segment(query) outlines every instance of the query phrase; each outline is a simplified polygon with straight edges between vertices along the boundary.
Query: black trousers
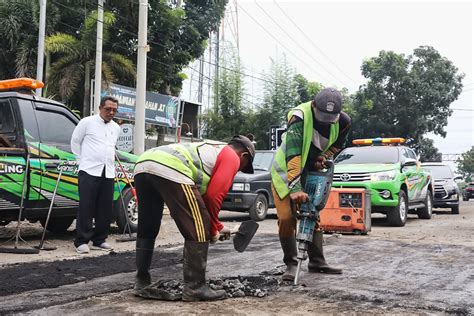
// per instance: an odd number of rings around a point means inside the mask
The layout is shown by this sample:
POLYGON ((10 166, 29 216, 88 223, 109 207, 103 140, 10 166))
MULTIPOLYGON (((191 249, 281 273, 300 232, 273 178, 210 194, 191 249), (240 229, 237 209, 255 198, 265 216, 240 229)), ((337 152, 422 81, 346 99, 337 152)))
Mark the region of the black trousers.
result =
POLYGON ((206 208, 203 200, 196 186, 177 183, 152 174, 145 173, 141 173, 134 176, 137 194, 138 204, 138 222, 137 237, 145 239, 155 239, 159 232, 161 225, 164 203, 168 206, 171 215, 184 239, 188 241, 192 241, 205 242, 210 240, 210 215, 206 208))
POLYGON ((105 166, 101 177, 92 176, 81 170, 78 175, 79 199, 79 207, 76 219, 76 238, 73 244, 77 247, 82 244, 87 244, 90 240, 95 245, 99 245, 105 241, 107 237, 113 213, 113 205, 114 179, 109 179, 105 177, 105 166), (94 228, 92 222, 95 218, 94 224, 94 228))

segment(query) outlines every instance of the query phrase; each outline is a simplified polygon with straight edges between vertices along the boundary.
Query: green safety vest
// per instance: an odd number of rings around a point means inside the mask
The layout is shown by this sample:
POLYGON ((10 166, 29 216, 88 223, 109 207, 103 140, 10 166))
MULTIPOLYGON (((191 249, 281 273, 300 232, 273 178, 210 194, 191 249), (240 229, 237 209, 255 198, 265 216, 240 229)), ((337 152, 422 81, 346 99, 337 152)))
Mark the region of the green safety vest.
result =
MULTIPOLYGON (((286 157, 286 132, 282 137, 282 142, 276 153, 276 155, 271 168, 272 183, 281 200, 284 199, 290 192, 288 185, 288 181, 286 157)), ((295 110, 301 110, 303 113, 303 143, 301 164, 301 168, 304 168, 309 152, 312 141, 313 133, 313 116, 311 108, 311 101, 304 103, 289 111, 288 116, 288 122, 291 118, 295 110)), ((327 151, 337 139, 339 134, 339 122, 330 125, 330 133, 328 142, 322 152, 323 153, 327 152, 327 151)))
POLYGON ((172 144, 165 146, 156 147, 145 152, 137 159, 137 164, 144 161, 152 161, 168 167, 175 170, 180 173, 193 180, 198 188, 199 191, 203 196, 207 190, 210 179, 210 175, 205 172, 202 161, 198 152, 198 148, 209 143, 203 142, 198 143, 182 144, 172 144))

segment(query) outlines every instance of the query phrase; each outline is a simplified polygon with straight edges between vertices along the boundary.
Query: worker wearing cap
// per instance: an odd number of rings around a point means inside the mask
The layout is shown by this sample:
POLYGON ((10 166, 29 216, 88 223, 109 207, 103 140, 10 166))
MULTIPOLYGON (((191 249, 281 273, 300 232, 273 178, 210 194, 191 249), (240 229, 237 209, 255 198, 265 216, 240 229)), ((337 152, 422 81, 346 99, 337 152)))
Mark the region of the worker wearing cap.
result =
POLYGON ((138 202, 138 226, 136 248, 136 259, 137 271, 134 288, 137 295, 152 282, 149 271, 153 254, 155 239, 159 232, 164 204, 168 206, 171 215, 184 238, 183 267, 184 285, 182 299, 186 301, 211 300, 223 299, 227 296, 224 290, 213 291, 206 283, 205 275, 209 243, 217 241, 221 235, 226 238, 230 238, 230 231, 219 221, 218 216, 223 200, 231 186, 237 172, 254 173, 252 164, 256 148, 246 136, 234 136, 228 144, 208 142, 184 144, 174 144, 158 147, 147 151, 140 156, 135 167, 135 180, 138 202))
MULTIPOLYGON (((341 150, 346 140, 351 123, 350 117, 342 111, 342 94, 334 88, 325 88, 316 95, 313 100, 302 104, 291 110, 288 114, 288 128, 281 145, 277 151, 271 170, 272 180, 272 189, 278 216, 279 236, 284 255, 283 260, 287 267, 285 272, 282 276, 283 280, 292 281, 295 277, 297 266, 296 226, 297 222, 295 211, 300 204, 308 200, 308 195, 303 191, 305 175, 310 171, 315 171, 323 169, 325 160, 331 157, 341 150)), ((308 247, 308 255, 309 259, 308 270, 312 272, 340 274, 343 270, 330 267, 326 262, 323 252, 323 239, 322 232, 319 228, 319 218, 318 218, 313 236, 313 240, 308 247)))

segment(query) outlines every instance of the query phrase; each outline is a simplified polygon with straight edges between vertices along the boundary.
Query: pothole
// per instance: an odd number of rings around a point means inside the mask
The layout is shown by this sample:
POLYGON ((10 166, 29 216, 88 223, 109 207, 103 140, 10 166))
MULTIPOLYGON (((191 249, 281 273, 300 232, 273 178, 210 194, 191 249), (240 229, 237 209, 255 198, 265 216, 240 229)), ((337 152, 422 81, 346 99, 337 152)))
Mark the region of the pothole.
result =
MULTIPOLYGON (((209 280, 209 287, 214 290, 225 290, 228 298, 247 297, 256 297, 261 298, 269 295, 277 289, 281 284, 281 278, 270 275, 258 275, 256 276, 245 276, 231 277, 213 278, 209 280)), ((183 287, 183 281, 181 280, 167 279, 156 282, 139 291, 136 295, 146 298, 162 300, 181 300, 183 287)))

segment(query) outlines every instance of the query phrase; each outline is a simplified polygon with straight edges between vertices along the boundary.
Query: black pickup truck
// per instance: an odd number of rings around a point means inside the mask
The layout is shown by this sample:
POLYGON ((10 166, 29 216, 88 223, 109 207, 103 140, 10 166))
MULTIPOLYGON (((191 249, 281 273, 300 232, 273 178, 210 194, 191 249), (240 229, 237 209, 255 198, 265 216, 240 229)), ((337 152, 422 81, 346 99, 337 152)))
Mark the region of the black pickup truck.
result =
POLYGON ((271 176, 270 172, 272 163, 275 156, 276 151, 272 150, 257 150, 255 156, 253 164, 254 170, 254 174, 247 174, 239 172, 234 179, 232 187, 225 199, 222 206, 223 210, 237 211, 242 212, 248 212, 250 216, 253 220, 260 221, 264 220, 267 214, 268 208, 272 208, 275 206, 271 188, 271 176))

